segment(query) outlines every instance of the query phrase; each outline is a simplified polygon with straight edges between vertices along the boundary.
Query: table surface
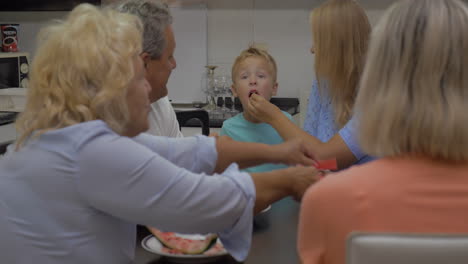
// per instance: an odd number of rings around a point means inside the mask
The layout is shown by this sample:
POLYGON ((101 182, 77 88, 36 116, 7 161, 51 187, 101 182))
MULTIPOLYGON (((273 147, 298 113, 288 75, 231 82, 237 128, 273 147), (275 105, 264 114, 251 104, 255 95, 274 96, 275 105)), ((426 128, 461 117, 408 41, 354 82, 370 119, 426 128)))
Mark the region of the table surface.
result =
MULTIPOLYGON (((248 257, 244 263, 247 264, 272 264, 299 263, 296 246, 298 215, 300 204, 290 198, 286 198, 273 204, 272 209, 265 213, 255 216, 251 250, 248 257)), ((139 228, 136 251, 135 264, 168 264, 175 263, 168 259, 147 251, 141 247, 141 240, 150 233, 143 228, 139 228)), ((210 263, 217 264, 239 264, 231 256, 227 256, 210 263)))

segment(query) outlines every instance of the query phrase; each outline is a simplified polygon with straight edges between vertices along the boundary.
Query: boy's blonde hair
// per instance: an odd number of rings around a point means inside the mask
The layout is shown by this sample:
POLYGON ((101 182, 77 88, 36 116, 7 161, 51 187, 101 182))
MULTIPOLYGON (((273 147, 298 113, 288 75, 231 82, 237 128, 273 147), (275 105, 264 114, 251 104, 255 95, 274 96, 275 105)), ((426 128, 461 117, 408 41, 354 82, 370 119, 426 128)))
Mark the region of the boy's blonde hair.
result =
POLYGON ((468 84, 468 10, 465 4, 457 0, 403 0, 395 4, 387 11, 374 31, 368 57, 356 103, 356 114, 359 119, 358 133, 363 150, 372 155, 383 157, 410 155, 427 157, 449 161, 468 161, 468 84))
POLYGON ((57 22, 47 27, 40 32, 40 43, 31 67, 30 83, 25 111, 21 114, 16 123, 17 129, 20 135, 16 145, 19 149, 30 136, 36 137, 49 130, 58 129, 83 122, 100 119, 107 123, 115 132, 122 133, 129 122, 129 113, 126 100, 127 89, 134 76, 134 61, 142 50, 142 27, 138 18, 132 15, 124 14, 110 10, 102 10, 89 4, 81 4, 71 11, 66 20, 57 22))
POLYGON ((340 129, 350 119, 358 88, 358 84, 364 67, 365 55, 367 51, 371 28, 370 24, 363 8, 359 6, 357 2, 353 0, 329 0, 317 8, 313 9, 310 14, 310 20, 313 38, 315 54, 315 71, 321 92, 324 92, 325 83, 327 83, 326 93, 330 96, 334 112, 335 123, 340 129))
POLYGON ((234 63, 232 67, 231 74, 232 82, 235 83, 235 79, 239 69, 240 64, 248 58, 251 57, 256 57, 263 58, 267 63, 270 67, 271 73, 273 78, 272 78, 274 83, 276 83, 277 79, 277 65, 275 59, 265 50, 252 46, 247 49, 242 51, 240 55, 236 58, 234 63))

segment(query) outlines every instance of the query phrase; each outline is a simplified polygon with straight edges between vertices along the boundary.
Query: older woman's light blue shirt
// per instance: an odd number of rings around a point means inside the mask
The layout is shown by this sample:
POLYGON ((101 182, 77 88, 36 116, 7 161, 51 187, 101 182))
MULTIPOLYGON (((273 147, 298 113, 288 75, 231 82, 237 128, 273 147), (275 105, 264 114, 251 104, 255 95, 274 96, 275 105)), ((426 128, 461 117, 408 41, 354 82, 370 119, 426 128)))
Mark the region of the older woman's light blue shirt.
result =
POLYGON ((137 224, 154 226, 162 230, 184 233, 217 233, 227 250, 238 260, 245 260, 250 247, 255 196, 255 187, 249 174, 240 172, 234 163, 220 175, 206 176, 212 173, 216 163, 217 155, 214 139, 202 136, 178 139, 141 135, 133 139, 117 135, 103 121, 91 121, 48 132, 30 141, 17 152, 10 150, 0 161, 0 244, 2 263, 69 263, 73 264, 94 263, 131 263, 134 257, 137 224))

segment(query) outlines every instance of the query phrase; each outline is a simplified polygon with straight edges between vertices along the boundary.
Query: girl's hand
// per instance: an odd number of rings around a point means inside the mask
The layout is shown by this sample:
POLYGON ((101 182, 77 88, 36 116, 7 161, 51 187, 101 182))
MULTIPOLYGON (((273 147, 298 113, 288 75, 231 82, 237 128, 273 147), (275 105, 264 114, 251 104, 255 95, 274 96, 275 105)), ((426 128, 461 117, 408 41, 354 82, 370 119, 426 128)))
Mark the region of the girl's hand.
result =
POLYGON ((266 123, 271 124, 275 118, 277 116, 281 114, 281 110, 276 106, 271 103, 261 96, 256 94, 252 94, 249 100, 246 111, 248 111, 253 117, 262 122, 266 123))
POLYGON ((302 139, 296 138, 274 146, 278 150, 277 153, 278 161, 285 164, 292 165, 317 166, 317 162, 315 161, 314 157, 309 148, 307 148, 302 139))

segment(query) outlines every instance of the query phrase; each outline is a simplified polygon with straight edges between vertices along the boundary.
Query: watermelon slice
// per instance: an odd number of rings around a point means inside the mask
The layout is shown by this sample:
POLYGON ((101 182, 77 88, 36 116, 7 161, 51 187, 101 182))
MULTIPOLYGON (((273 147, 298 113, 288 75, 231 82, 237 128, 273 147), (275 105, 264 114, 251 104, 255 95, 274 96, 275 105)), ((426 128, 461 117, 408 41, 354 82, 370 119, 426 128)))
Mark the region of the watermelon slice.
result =
POLYGON ((251 94, 255 94, 254 93, 258 95, 259 94, 257 90, 255 89, 251 89, 253 90, 249 91, 249 98, 253 95, 251 94))
POLYGON ((148 228, 155 237, 163 246, 168 248, 163 250, 175 254, 188 254, 195 255, 202 254, 216 244, 217 240, 217 234, 211 234, 207 236, 202 240, 198 240, 183 238, 179 236, 173 232, 163 232, 155 228, 148 228))
POLYGON ((319 160, 318 159, 317 164, 315 167, 320 170, 338 170, 337 163, 336 159, 330 159, 328 160, 319 160))

